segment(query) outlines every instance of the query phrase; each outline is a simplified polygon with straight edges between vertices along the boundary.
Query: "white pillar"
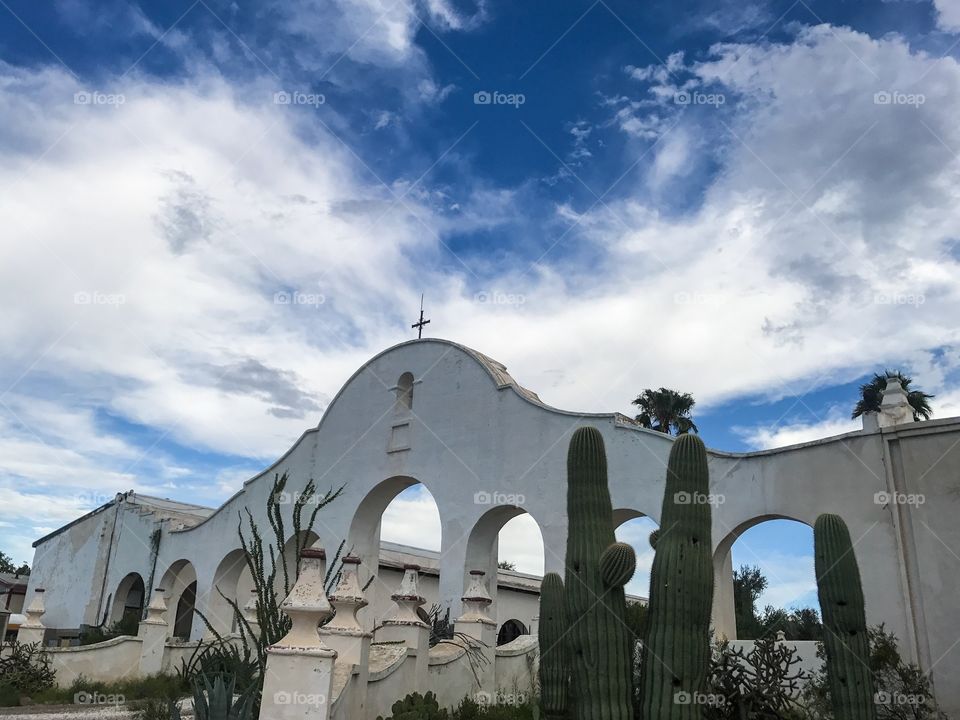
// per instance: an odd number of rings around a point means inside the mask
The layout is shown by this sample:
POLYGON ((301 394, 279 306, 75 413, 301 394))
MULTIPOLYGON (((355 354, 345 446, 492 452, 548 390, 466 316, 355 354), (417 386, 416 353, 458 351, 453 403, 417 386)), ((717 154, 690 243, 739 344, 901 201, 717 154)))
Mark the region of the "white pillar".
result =
POLYGON ((337 652, 337 663, 355 666, 356 682, 349 697, 346 718, 364 718, 365 713, 369 674, 369 653, 372 634, 365 631, 358 618, 358 611, 367 605, 358 577, 359 557, 348 555, 342 559, 341 577, 335 590, 329 599, 335 611, 333 619, 319 630, 321 641, 337 652))
POLYGON ((338 654, 321 641, 317 626, 330 618, 333 612, 324 590, 325 552, 320 548, 306 548, 301 553, 298 579, 287 598, 281 604, 281 609, 292 621, 291 631, 279 641, 267 648, 267 658, 260 716, 261 720, 329 720, 334 663, 338 654))
POLYGON ((164 588, 156 588, 146 609, 147 615, 138 625, 138 636, 142 641, 140 663, 140 676, 156 675, 163 670, 163 662, 167 639, 168 623, 166 619, 167 607, 164 588))
POLYGON ((31 603, 24 612, 28 620, 19 627, 17 641, 24 644, 38 643, 43 644, 46 629, 41 620, 42 617, 45 612, 44 599, 45 588, 37 588, 34 592, 34 596, 31 603))
POLYGON ((880 427, 887 427, 900 424, 914 422, 912 408, 909 404, 906 393, 898 377, 888 377, 886 381, 886 387, 883 393, 880 411, 878 419, 880 427))
POLYGON ((484 578, 486 572, 474 569, 470 574, 470 583, 462 600, 463 614, 455 621, 455 632, 467 636, 487 659, 478 670, 480 692, 496 693, 495 670, 496 648, 496 621, 489 616, 489 608, 492 603, 484 578))
POLYGON ((404 568, 404 575, 399 588, 391 597, 395 604, 387 614, 377 632, 377 641, 392 642, 399 642, 412 649, 416 655, 415 686, 410 691, 427 692, 429 657, 429 625, 421 620, 417 611, 426 601, 419 591, 419 573, 420 569, 419 565, 406 564, 404 568))

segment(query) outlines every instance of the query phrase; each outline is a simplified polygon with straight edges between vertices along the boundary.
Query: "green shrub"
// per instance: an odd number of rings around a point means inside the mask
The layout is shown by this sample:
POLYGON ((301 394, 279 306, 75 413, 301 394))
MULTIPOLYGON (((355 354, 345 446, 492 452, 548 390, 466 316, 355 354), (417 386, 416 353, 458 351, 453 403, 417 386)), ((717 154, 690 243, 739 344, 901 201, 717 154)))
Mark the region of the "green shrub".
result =
POLYGON ((132 702, 156 699, 167 701, 175 701, 189 692, 190 685, 177 676, 169 674, 157 674, 151 676, 126 678, 110 682, 97 682, 81 676, 75 679, 69 687, 60 688, 52 687, 30 697, 37 703, 52 704, 72 704, 76 695, 83 693, 120 696, 126 702, 132 702))
MULTIPOLYGON (((3 679, 3 684, 11 687, 21 695, 32 696, 54 686, 55 678, 55 672, 51 667, 51 660, 49 654, 45 652, 39 643, 26 644, 15 641, 9 645, 9 651, 4 657, 0 658, 0 675, 3 679)), ((11 696, 8 690, 6 696, 11 696)))
MULTIPOLYGON (((432 692, 427 692, 425 696, 415 692, 394 703, 391 709, 392 715, 386 720, 446 720, 450 717, 448 711, 440 707, 435 696, 432 692)), ((381 715, 377 720, 384 720, 381 715)))
POLYGON ((5 681, 0 684, 0 707, 15 707, 20 705, 20 691, 12 685, 5 681))
MULTIPOLYGON (((235 678, 219 675, 211 677, 200 675, 193 680, 194 720, 254 720, 254 697, 258 689, 254 686, 249 687, 235 698, 234 694, 236 689, 235 678)), ((170 707, 170 720, 181 720, 180 707, 170 707)))
MULTIPOLYGON (((900 656, 896 635, 885 631, 884 624, 868 628, 870 652, 869 663, 875 689, 874 700, 877 720, 946 720, 946 716, 936 704, 929 678, 917 665, 905 662, 900 656)), ((824 666, 814 676, 804 693, 804 699, 814 719, 825 719, 834 717, 827 674, 824 666)), ((825 654, 821 644, 818 650, 818 657, 824 660, 825 654)))
POLYGON ((521 704, 479 704, 471 698, 465 698, 451 716, 451 720, 538 720, 541 716, 533 701, 521 704))

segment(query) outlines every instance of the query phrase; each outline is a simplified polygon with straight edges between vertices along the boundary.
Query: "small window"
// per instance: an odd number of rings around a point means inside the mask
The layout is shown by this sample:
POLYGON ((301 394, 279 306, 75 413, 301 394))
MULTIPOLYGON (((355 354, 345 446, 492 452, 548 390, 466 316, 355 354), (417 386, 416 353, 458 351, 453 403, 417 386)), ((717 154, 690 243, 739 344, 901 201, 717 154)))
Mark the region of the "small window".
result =
POLYGON ((396 393, 396 406, 398 411, 411 410, 413 405, 413 394, 414 378, 413 374, 409 372, 405 372, 400 377, 397 384, 396 393))

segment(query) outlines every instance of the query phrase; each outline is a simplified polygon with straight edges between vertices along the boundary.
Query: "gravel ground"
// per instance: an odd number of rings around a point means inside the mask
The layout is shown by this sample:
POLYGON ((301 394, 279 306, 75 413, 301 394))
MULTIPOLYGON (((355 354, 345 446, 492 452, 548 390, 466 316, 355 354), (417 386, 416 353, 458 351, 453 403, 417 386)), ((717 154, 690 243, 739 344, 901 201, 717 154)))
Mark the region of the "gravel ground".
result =
MULTIPOLYGON (((70 705, 33 705, 17 708, 0 708, 0 718, 13 717, 25 720, 97 720, 105 718, 120 720, 135 719, 137 714, 127 706, 102 705, 98 706, 70 705)), ((188 703, 184 703, 181 709, 184 720, 193 719, 192 710, 188 703)))

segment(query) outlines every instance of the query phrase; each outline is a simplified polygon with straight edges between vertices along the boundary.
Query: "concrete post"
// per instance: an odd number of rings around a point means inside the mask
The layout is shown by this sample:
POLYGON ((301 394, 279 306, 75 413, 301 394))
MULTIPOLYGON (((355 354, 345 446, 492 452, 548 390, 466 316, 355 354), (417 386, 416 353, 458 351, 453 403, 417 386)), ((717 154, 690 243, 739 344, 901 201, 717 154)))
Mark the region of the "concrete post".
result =
POLYGON ((484 578, 486 573, 480 570, 472 570, 470 574, 470 583, 462 600, 463 614, 455 621, 455 632, 466 636, 472 640, 487 659, 478 670, 480 691, 484 693, 495 693, 496 689, 495 671, 496 649, 496 622, 489 615, 489 608, 492 603, 484 578))
POLYGON ((880 427, 889 427, 895 425, 914 422, 912 408, 909 404, 907 395, 899 379, 895 377, 887 377, 886 388, 883 392, 880 411, 878 419, 880 427))
POLYGON ((358 611, 368 605, 359 582, 358 569, 360 558, 348 555, 343 558, 341 576, 336 589, 329 599, 335 611, 333 619, 320 629, 321 640, 329 647, 337 652, 337 663, 355 666, 356 683, 349 698, 346 718, 364 718, 365 713, 369 674, 369 656, 372 633, 365 632, 358 618, 358 611))
POLYGON ((399 642, 412 649, 416 654, 415 686, 410 691, 426 692, 428 681, 429 657, 429 640, 430 628, 419 616, 417 611, 426 601, 419 591, 419 565, 404 565, 404 575, 399 588, 391 597, 395 604, 387 614, 377 632, 377 640, 387 642, 399 642))
POLYGON ((30 605, 23 611, 28 620, 19 627, 17 641, 24 644, 40 643, 42 646, 46 629, 41 620, 42 617, 45 612, 44 599, 45 588, 37 588, 34 592, 34 596, 30 605))
POLYGON ((291 631, 279 641, 267 648, 267 658, 260 716, 261 720, 329 720, 334 665, 337 654, 321 641, 317 629, 319 624, 329 619, 333 612, 324 590, 325 553, 322 549, 306 548, 301 552, 299 577, 289 595, 281 604, 281 609, 292 621, 291 631))
POLYGON ((142 641, 140 663, 139 667, 141 676, 155 675, 162 672, 168 629, 168 623, 166 619, 167 607, 164 588, 156 588, 146 609, 147 615, 139 624, 138 631, 138 636, 142 641))

